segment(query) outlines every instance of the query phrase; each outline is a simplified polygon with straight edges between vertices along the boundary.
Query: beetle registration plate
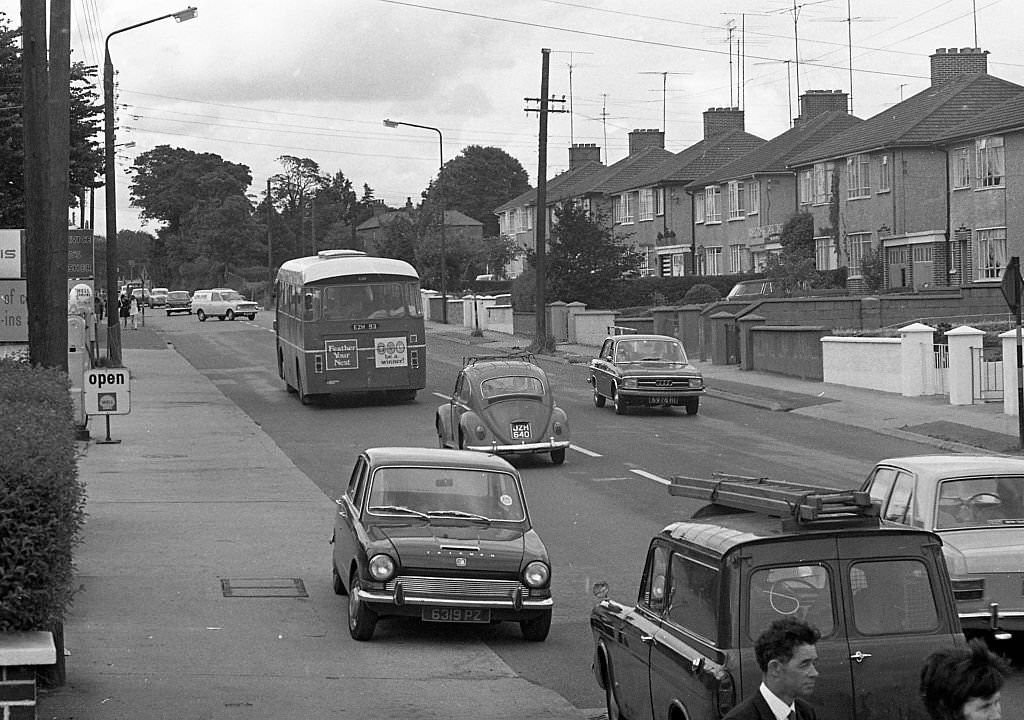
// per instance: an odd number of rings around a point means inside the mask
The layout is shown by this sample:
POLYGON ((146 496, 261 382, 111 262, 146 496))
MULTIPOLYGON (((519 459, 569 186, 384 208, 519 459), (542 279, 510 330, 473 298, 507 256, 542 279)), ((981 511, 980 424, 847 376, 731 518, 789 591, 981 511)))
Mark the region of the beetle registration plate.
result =
POLYGON ((513 422, 511 425, 511 438, 514 440, 525 440, 531 438, 530 422, 513 422))
POLYGON ((422 617, 423 621, 438 622, 475 623, 490 623, 490 610, 486 608, 436 607, 425 607, 422 611, 422 617))

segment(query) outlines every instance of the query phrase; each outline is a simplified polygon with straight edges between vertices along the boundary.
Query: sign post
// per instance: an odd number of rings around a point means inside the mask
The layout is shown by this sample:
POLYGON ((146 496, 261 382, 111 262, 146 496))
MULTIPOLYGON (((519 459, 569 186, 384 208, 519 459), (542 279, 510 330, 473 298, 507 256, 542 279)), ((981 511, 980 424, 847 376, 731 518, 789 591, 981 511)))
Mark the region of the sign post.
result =
POLYGON ((1015 318, 1017 384, 1017 405, 1019 444, 1019 448, 1024 450, 1024 344, 1022 344, 1022 285, 1024 281, 1021 275, 1019 257, 1014 255, 1010 260, 1004 272, 1001 284, 1001 290, 1006 301, 1015 318))
POLYGON ((83 383, 84 399, 84 408, 86 415, 104 415, 106 419, 106 438, 96 442, 99 444, 113 444, 120 443, 121 439, 110 439, 110 415, 130 414, 130 372, 128 368, 120 367, 118 368, 99 368, 86 370, 83 383))

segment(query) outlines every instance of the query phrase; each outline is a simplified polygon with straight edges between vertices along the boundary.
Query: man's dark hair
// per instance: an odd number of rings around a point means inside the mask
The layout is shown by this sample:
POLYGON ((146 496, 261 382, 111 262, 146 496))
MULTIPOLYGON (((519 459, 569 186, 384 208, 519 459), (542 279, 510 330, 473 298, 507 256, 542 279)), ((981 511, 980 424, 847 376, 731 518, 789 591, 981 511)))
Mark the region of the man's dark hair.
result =
POLYGON ((775 660, 785 663, 792 659, 796 647, 800 645, 815 645, 820 638, 820 633, 815 627, 793 617, 786 617, 775 620, 757 639, 755 645, 755 652, 758 665, 762 672, 766 672, 770 661, 775 660))
POLYGON ((989 698, 1001 689, 1009 672, 1008 664, 1000 657, 991 652, 982 640, 974 639, 965 647, 950 648, 934 652, 926 660, 921 672, 920 691, 923 702, 931 718, 935 720, 962 720, 962 710, 965 703, 972 698, 989 698))

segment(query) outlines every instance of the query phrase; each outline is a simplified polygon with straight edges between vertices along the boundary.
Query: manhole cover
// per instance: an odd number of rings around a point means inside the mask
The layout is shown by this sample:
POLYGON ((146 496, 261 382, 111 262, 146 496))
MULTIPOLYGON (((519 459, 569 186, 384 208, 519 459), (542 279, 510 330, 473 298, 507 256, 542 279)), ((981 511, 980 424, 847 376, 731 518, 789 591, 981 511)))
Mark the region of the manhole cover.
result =
POLYGON ((309 598, 303 582, 300 578, 221 578, 222 593, 224 597, 303 598, 309 598))

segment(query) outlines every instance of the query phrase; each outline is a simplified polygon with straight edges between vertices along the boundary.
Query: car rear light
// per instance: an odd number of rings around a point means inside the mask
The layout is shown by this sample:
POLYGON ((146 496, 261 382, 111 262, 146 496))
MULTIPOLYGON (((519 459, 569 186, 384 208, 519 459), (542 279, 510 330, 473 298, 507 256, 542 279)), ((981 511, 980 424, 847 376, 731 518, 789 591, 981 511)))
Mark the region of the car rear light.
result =
POLYGON ((980 600, 984 598, 985 579, 972 579, 970 580, 952 580, 952 584, 955 600, 959 602, 980 600))
POLYGON ((718 673, 716 673, 717 685, 715 700, 718 717, 722 717, 732 710, 735 706, 736 702, 736 693, 734 680, 729 672, 723 669, 718 673))
POLYGON ((553 433, 557 436, 561 436, 563 432, 563 428, 561 423, 555 422, 553 425, 553 433))
POLYGON ((324 373, 324 355, 320 354, 316 354, 314 357, 314 369, 316 373, 324 373))
POLYGON ((413 368, 419 368, 419 359, 418 350, 414 349, 410 351, 410 366, 413 368))

